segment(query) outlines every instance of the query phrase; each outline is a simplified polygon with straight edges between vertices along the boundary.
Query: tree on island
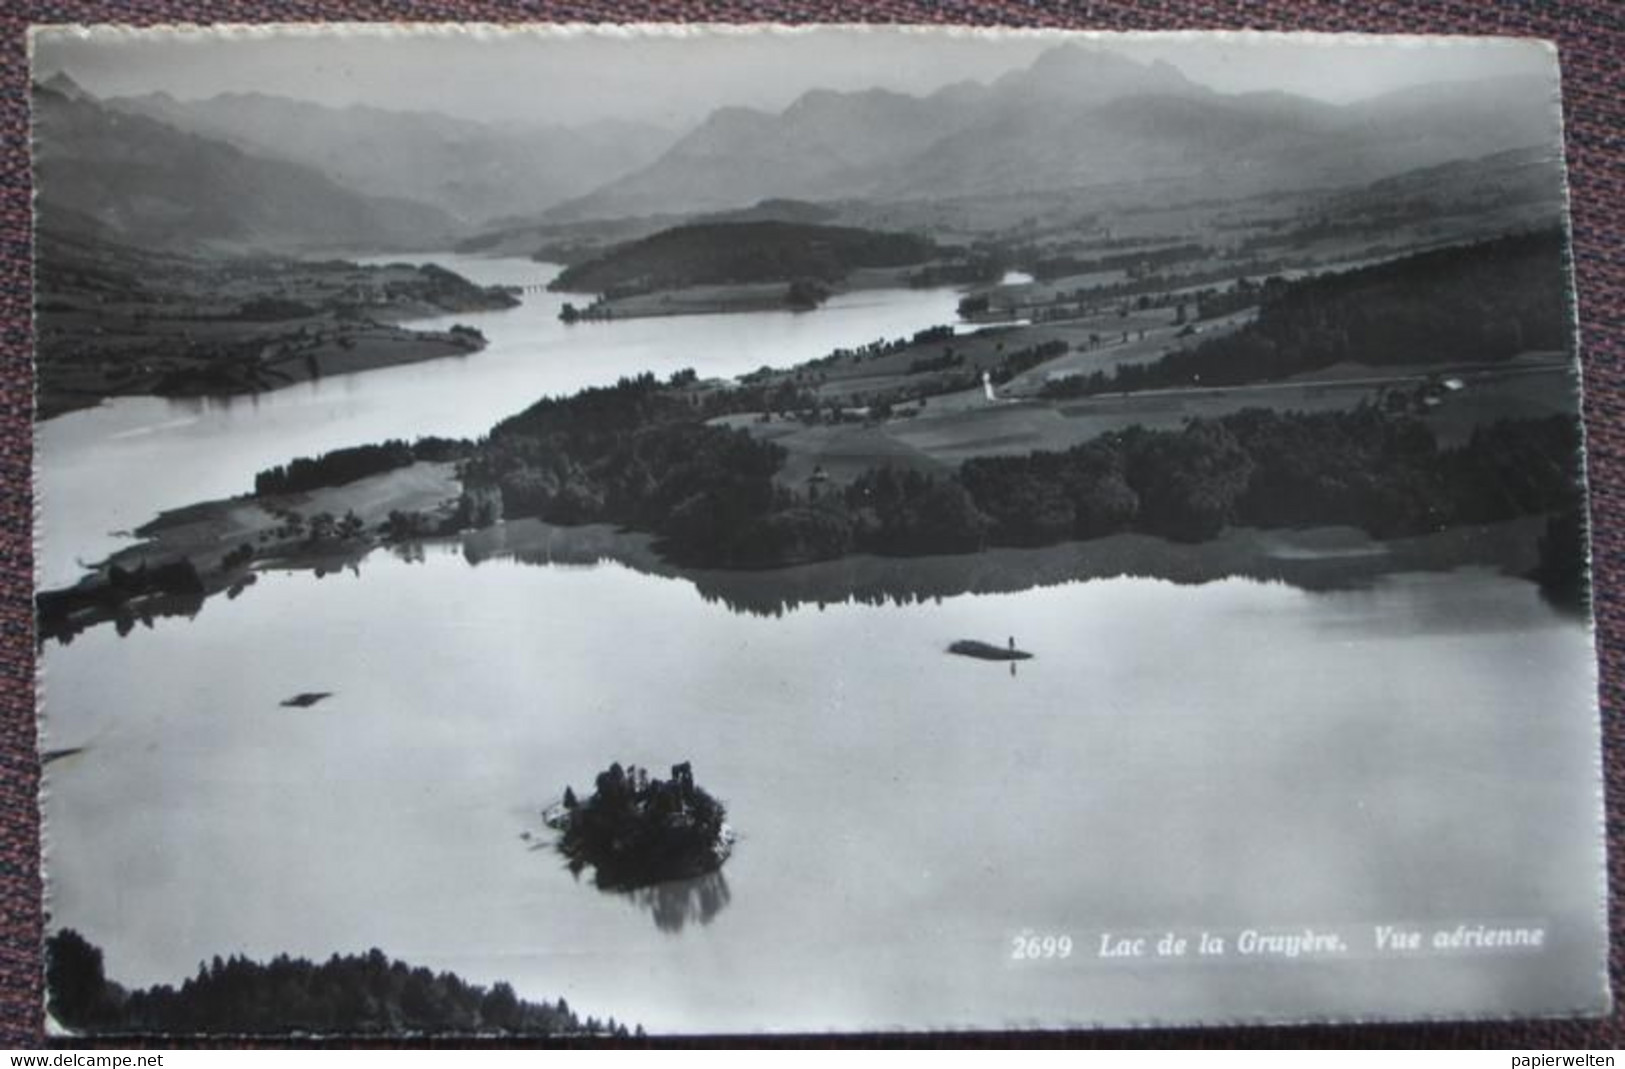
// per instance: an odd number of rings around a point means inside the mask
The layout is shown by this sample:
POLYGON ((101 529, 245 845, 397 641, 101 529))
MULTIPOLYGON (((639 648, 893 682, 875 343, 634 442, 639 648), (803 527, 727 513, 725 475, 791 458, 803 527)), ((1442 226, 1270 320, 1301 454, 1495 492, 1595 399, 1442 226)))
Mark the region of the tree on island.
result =
POLYGON ((576 874, 590 864, 595 870, 594 883, 603 890, 628 890, 701 875, 718 870, 730 853, 731 837, 723 804, 694 783, 691 765, 686 762, 673 766, 671 780, 651 779, 646 770, 635 766, 624 768, 617 762, 596 777, 594 793, 582 801, 567 786, 563 803, 547 815, 548 824, 561 833, 558 846, 576 874))

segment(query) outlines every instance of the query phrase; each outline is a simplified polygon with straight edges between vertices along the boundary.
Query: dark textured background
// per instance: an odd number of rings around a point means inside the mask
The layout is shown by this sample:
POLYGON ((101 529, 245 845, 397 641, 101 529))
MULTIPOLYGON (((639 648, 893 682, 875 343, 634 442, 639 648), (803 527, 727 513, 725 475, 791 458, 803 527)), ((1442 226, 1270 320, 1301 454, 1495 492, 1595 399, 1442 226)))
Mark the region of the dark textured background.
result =
MULTIPOLYGON (((1619 216, 1625 179, 1625 98, 1619 73, 1625 64, 1625 4, 1617 0, 1554 3, 1255 0, 1153 0, 1107 3, 933 0, 718 0, 603 0, 503 3, 488 0, 155 0, 151 2, 89 3, 0 0, 0 132, 4 148, 0 184, 0 592, 0 1041, 10 1048, 37 1046, 41 1040, 40 947, 42 922, 31 622, 31 547, 30 196, 27 164, 26 27, 31 24, 104 22, 137 24, 341 20, 526 21, 904 22, 1065 27, 1077 29, 1243 29, 1481 34, 1542 37, 1558 43, 1561 53, 1589 449, 1606 776, 1611 898, 1617 898, 1625 872, 1625 733, 1617 718, 1625 694, 1625 533, 1618 528, 1625 509, 1625 252, 1625 220, 1619 216)), ((982 1043, 1244 1046, 1300 1045, 1613 1047, 1624 1034, 1618 1011, 1610 1020, 1564 1021, 977 1037, 982 1043)), ((1611 971, 1617 989, 1623 973, 1621 918, 1611 911, 1611 971)), ((896 1043, 900 1037, 864 1037, 862 1045, 896 1043)), ((1494 828, 1462 828, 1463 835, 1494 835, 1494 828)))

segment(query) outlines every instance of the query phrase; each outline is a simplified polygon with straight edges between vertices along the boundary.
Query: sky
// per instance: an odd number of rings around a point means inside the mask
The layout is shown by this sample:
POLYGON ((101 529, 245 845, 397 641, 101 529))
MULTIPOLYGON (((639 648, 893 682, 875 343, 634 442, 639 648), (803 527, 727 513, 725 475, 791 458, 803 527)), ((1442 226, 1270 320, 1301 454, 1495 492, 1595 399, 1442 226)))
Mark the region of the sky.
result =
POLYGON ((1141 60, 1166 59, 1192 79, 1225 93, 1279 89, 1339 104, 1414 85, 1508 74, 1551 74, 1554 56, 1537 42, 1500 39, 1291 38, 1278 35, 1129 35, 837 28, 761 31, 733 29, 539 29, 336 27, 319 25, 227 32, 208 30, 39 30, 33 40, 36 78, 65 70, 89 91, 103 97, 164 91, 184 100, 252 90, 336 105, 364 104, 401 110, 430 111, 493 122, 582 123, 611 117, 654 122, 677 129, 692 124, 718 106, 734 104, 778 111, 810 88, 851 90, 881 87, 919 95, 966 78, 985 82, 1030 63, 1039 53, 1069 38, 1141 60))

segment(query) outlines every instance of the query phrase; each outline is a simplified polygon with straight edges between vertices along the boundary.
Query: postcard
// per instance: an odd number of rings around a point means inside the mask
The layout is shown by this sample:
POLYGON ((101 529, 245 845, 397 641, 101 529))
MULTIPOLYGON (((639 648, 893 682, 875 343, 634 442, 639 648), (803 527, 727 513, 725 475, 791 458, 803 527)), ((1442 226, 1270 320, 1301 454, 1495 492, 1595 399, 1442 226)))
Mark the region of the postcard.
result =
POLYGON ((1044 1029, 1601 1015, 1609 1005, 1603 818, 1578 363, 1556 50, 1532 39, 1118 34, 884 28, 324 26, 238 28, 35 27, 31 40, 36 219, 38 613, 49 1022, 62 1034, 598 1035, 1044 1029))

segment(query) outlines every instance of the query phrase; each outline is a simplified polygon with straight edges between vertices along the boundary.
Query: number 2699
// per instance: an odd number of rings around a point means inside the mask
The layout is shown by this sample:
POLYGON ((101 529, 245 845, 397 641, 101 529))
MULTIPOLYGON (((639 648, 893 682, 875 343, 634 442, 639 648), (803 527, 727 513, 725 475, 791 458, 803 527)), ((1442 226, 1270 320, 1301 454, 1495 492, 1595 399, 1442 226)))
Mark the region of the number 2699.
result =
POLYGON ((1010 947, 1010 961, 1032 961, 1066 959, 1072 955, 1074 947, 1072 938, 1068 935, 1047 933, 1038 934, 1025 931, 1012 937, 1010 947))

